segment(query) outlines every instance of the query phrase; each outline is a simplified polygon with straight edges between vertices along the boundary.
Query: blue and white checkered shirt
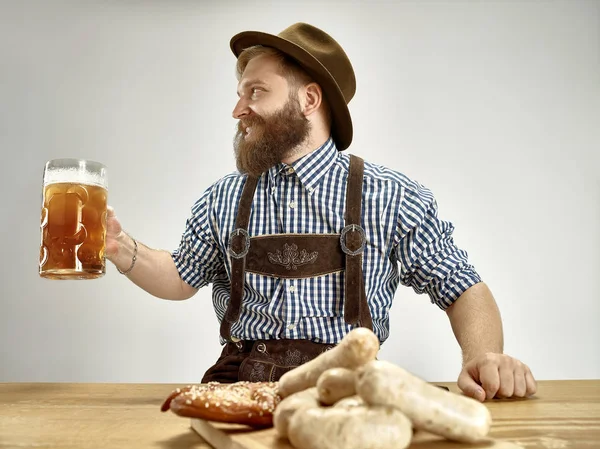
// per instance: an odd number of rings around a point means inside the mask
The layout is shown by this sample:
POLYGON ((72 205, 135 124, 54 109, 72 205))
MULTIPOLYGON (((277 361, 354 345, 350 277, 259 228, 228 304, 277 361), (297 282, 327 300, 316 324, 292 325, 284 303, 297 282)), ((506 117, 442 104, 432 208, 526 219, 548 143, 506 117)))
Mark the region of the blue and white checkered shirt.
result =
MULTIPOLYGON (((364 284, 375 332, 382 343, 389 336, 389 311, 399 283, 411 287, 418 293, 427 293, 433 302, 444 310, 469 287, 480 281, 480 277, 467 260, 467 253, 456 246, 452 240, 453 224, 438 218, 436 201, 429 190, 400 173, 365 161, 362 203, 362 225, 366 234, 366 245, 363 257, 364 284)), ((349 170, 349 154, 338 152, 331 138, 320 148, 289 165, 280 163, 260 177, 251 210, 248 231, 250 236, 287 233, 340 233, 344 225, 347 177, 349 170)), ((318 277, 302 279, 282 279, 247 273, 240 320, 231 327, 232 336, 246 340, 279 338, 304 339, 325 343, 338 343, 350 329, 343 318, 344 271, 318 277)), ((235 216, 246 176, 235 173, 226 176, 209 187, 194 205, 179 247, 172 256, 182 279, 193 287, 199 288, 212 283, 214 309, 220 322, 229 302, 231 265, 227 251, 230 233, 235 227, 235 216)))

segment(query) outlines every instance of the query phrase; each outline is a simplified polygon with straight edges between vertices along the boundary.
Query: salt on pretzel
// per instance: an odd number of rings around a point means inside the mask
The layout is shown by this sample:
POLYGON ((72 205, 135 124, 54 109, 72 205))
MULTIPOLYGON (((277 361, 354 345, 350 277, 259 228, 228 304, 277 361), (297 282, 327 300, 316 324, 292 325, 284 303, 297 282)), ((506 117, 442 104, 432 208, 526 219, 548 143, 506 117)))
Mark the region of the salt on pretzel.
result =
POLYGON ((278 384, 274 382, 251 382, 241 381, 231 384, 223 384, 216 382, 199 385, 191 385, 184 388, 179 388, 172 392, 162 405, 161 411, 165 412, 169 410, 182 417, 198 418, 210 421, 233 423, 258 427, 271 426, 273 422, 273 412, 281 400, 278 391, 278 384))

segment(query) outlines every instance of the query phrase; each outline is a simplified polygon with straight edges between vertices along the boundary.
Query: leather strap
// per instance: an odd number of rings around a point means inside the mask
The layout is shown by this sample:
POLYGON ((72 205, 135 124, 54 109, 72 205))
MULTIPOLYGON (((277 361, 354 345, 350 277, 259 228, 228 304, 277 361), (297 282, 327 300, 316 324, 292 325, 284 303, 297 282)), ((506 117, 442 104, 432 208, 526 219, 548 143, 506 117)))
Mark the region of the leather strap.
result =
POLYGON ((362 268, 362 255, 365 243, 365 237, 364 230, 360 227, 362 203, 362 189, 364 169, 364 161, 359 157, 350 154, 350 163, 346 196, 346 204, 345 227, 341 237, 342 246, 346 247, 344 251, 346 253, 344 317, 346 322, 352 326, 373 328, 365 292, 362 268))
POLYGON ((246 255, 249 244, 249 237, 247 233, 252 202, 258 181, 258 177, 248 176, 243 189, 237 212, 235 228, 230 238, 231 274, 231 293, 230 300, 220 327, 220 332, 222 337, 230 342, 231 339, 231 325, 238 320, 241 312, 241 305, 244 291, 246 255))

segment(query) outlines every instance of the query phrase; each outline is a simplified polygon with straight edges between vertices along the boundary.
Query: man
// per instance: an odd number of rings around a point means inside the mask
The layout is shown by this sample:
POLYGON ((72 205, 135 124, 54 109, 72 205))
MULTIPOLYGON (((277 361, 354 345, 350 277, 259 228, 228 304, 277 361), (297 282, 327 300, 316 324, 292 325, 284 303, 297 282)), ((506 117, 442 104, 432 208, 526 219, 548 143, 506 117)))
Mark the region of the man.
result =
POLYGON ((528 366, 503 353, 503 332, 499 312, 492 294, 469 263, 465 252, 453 245, 451 223, 438 219, 437 205, 430 191, 396 171, 369 163, 343 152, 352 142, 352 123, 347 105, 356 90, 353 68, 344 50, 330 35, 308 24, 297 23, 276 35, 250 31, 233 36, 230 46, 237 58, 239 99, 232 114, 239 121, 234 143, 238 172, 227 175, 208 188, 194 206, 178 249, 172 253, 150 249, 123 232, 112 208, 108 215, 107 257, 136 284, 157 297, 175 300, 191 298, 199 288, 212 283, 214 308, 221 325, 222 354, 216 364, 205 373, 202 381, 277 380, 284 372, 307 361, 335 345, 354 326, 371 328, 383 343, 389 334, 389 310, 399 282, 427 295, 446 312, 463 354, 463 368, 457 383, 464 393, 481 401, 495 397, 526 397, 536 392, 536 383, 528 366))

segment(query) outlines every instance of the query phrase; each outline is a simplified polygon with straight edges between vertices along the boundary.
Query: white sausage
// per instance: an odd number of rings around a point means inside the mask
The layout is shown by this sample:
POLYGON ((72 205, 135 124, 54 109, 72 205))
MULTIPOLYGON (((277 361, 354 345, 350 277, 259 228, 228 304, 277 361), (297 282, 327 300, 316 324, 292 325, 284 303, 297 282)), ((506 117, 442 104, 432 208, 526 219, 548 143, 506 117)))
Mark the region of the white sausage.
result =
POLYGON ((297 392, 315 386, 320 375, 329 368, 342 367, 353 369, 375 359, 379 348, 379 341, 373 332, 366 328, 354 328, 334 348, 321 354, 315 358, 282 375, 279 381, 279 393, 283 398, 297 392))
POLYGON ((355 395, 355 380, 356 378, 355 371, 347 368, 338 367, 329 369, 323 372, 317 381, 317 389, 320 402, 326 405, 331 405, 344 398, 350 396, 355 395))
POLYGON ((310 408, 302 410, 294 414, 289 424, 288 438, 295 448, 304 449, 404 449, 409 445, 412 438, 412 432, 411 423, 405 415, 394 407, 376 406, 363 406, 347 408, 329 407, 310 408))
POLYGON ((301 391, 284 398, 277 406, 273 414, 273 424, 278 434, 283 437, 287 437, 288 431, 289 421, 294 414, 300 409, 320 406, 316 387, 313 387, 306 390, 301 391))
POLYGON ((335 407, 352 407, 362 405, 366 405, 361 397, 357 395, 353 395, 353 396, 346 397, 342 399, 341 399, 334 404, 332 405, 335 407))
POLYGON ((373 361, 358 369, 356 391, 367 404, 395 406, 404 413, 412 422, 415 428, 425 430, 452 440, 464 442, 473 442, 483 439, 489 432, 491 425, 491 414, 486 406, 474 399, 444 390, 423 380, 400 367, 391 363, 383 361, 373 361))

